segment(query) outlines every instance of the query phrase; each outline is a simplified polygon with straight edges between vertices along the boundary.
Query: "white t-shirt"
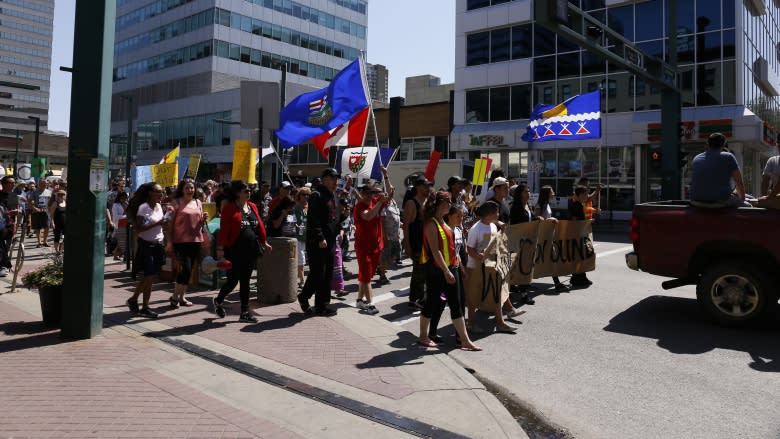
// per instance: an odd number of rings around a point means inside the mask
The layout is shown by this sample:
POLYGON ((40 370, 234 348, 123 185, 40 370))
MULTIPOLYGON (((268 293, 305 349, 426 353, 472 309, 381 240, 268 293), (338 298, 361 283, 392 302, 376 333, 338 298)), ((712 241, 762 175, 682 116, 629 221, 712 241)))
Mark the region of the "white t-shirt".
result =
MULTIPOLYGON (((498 233, 497 225, 493 224, 486 224, 481 221, 479 221, 473 225, 469 231, 466 245, 476 250, 477 253, 482 252, 487 246, 494 235, 498 233)), ((479 263, 473 258, 468 258, 467 268, 475 268, 479 266, 479 263)))
MULTIPOLYGON (((161 206, 158 202, 152 209, 146 202, 139 207, 137 214, 137 217, 142 217, 144 225, 152 223, 156 223, 163 219, 164 214, 161 206)), ((141 239, 152 242, 161 242, 164 238, 162 225, 157 225, 138 234, 141 239)))
POLYGON ((763 172, 763 176, 766 176, 770 177, 770 188, 777 188, 778 181, 780 181, 780 156, 774 156, 768 159, 763 172))

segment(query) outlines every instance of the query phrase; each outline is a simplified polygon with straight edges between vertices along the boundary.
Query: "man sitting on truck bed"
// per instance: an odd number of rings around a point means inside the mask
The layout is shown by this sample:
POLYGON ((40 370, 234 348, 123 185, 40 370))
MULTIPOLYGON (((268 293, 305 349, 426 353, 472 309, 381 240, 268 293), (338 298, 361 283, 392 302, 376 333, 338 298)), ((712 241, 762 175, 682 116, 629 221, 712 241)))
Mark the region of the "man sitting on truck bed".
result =
POLYGON ((720 133, 714 133, 709 136, 707 143, 707 149, 692 160, 691 196, 692 204, 702 206, 710 204, 714 207, 739 207, 744 205, 745 191, 741 172, 735 156, 729 152, 725 152, 721 150, 726 144, 726 137, 720 133), (736 187, 732 187, 732 179, 736 187))

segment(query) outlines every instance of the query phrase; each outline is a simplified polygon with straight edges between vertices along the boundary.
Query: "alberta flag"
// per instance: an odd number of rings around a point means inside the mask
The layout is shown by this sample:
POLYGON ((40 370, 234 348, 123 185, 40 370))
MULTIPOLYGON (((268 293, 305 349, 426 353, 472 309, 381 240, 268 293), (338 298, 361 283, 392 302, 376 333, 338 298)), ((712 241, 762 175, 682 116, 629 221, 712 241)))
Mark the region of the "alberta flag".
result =
MULTIPOLYGON (((337 136, 344 129, 343 125, 348 124, 350 129, 345 142, 354 136, 352 124, 360 123, 352 121, 369 107, 369 100, 364 78, 362 62, 358 58, 337 74, 328 87, 298 96, 280 112, 280 128, 276 133, 281 147, 288 148, 317 139, 319 151, 327 156, 328 141, 337 136)), ((332 142, 337 145, 341 137, 332 142)), ((361 141, 365 136, 365 124, 361 141)))
POLYGON ((393 148, 362 147, 348 148, 339 150, 336 162, 336 168, 342 176, 350 175, 355 178, 382 180, 382 176, 380 168, 381 164, 387 165, 393 154, 393 148))
POLYGON ((600 128, 600 91, 596 91, 575 96, 558 105, 538 105, 532 112, 527 130, 522 139, 528 142, 539 142, 555 140, 578 140, 601 137, 600 128))

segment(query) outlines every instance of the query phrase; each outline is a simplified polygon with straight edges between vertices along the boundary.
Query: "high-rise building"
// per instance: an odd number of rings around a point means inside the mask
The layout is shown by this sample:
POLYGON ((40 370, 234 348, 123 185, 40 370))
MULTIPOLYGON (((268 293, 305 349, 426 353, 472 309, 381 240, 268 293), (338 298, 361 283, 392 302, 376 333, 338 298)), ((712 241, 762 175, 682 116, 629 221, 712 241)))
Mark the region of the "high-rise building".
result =
POLYGON ((376 64, 366 64, 366 75, 371 98, 374 107, 380 108, 387 107, 389 102, 388 81, 389 74, 387 69, 384 65, 376 64))
MULTIPOLYGON (((627 218, 634 204, 659 199, 663 182, 657 152, 660 146, 661 90, 533 23, 533 2, 521 0, 458 0, 456 20, 455 127, 451 139, 451 148, 459 157, 472 158, 488 155, 510 175, 527 181, 537 190, 542 185, 551 185, 560 196, 570 195, 576 180, 583 176, 606 185, 599 204, 611 218, 627 218), (602 90, 602 135, 601 139, 528 143, 522 140, 532 108, 537 104, 553 104, 593 90, 602 90)), ((677 0, 677 41, 679 84, 682 97, 682 155, 687 154, 687 164, 682 169, 682 198, 687 198, 692 157, 702 151, 707 138, 712 132, 724 132, 741 167, 749 194, 758 192, 762 167, 769 156, 776 154, 776 130, 780 125, 780 79, 780 9, 777 2, 762 0, 677 0)), ((662 58, 669 55, 666 0, 576 0, 571 2, 609 25, 647 54, 662 58)))
POLYGON ((54 0, 3 0, 0 9, 0 137, 4 146, 14 143, 16 136, 35 132, 36 118, 40 118, 40 130, 44 131, 48 123, 48 114, 53 30, 54 0))
MULTIPOLYGON (((117 0, 112 112, 112 165, 117 171, 124 168, 128 110, 137 136, 137 164, 157 163, 165 152, 180 144, 182 156, 197 152, 203 155, 202 170, 211 177, 230 174, 232 157, 232 141, 239 138, 252 138, 256 133, 232 124, 241 120, 240 83, 245 80, 280 82, 281 66, 287 65, 287 101, 308 89, 325 87, 335 74, 366 50, 367 1, 363 0, 233 0, 117 0), (133 98, 131 106, 125 96, 133 98)), ((278 111, 277 107, 263 110, 278 111)))

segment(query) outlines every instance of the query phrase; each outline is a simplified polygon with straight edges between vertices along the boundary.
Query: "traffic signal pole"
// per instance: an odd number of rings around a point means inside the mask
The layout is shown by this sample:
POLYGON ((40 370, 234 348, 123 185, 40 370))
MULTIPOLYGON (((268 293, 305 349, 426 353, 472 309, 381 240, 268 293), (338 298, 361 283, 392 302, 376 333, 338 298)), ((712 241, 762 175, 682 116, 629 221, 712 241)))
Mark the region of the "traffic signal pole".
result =
MULTIPOLYGON (((663 200, 674 200, 683 199, 680 163, 680 150, 681 96, 677 89, 666 88, 662 89, 661 104, 662 140, 661 146, 662 156, 662 186, 661 195, 663 200)), ((668 63, 675 71, 677 67, 677 0, 669 0, 667 6, 669 49, 668 63)))
POLYGON ((79 339, 90 338, 100 334, 103 322, 103 298, 106 219, 106 192, 95 189, 105 184, 110 128, 110 113, 116 4, 116 0, 76 0, 75 18, 68 162, 69 167, 68 178, 69 193, 66 211, 69 227, 65 239, 64 272, 65 276, 62 306, 61 333, 62 337, 79 339), (91 174, 103 176, 90 185, 91 174), (103 162, 103 169, 95 168, 103 162))

